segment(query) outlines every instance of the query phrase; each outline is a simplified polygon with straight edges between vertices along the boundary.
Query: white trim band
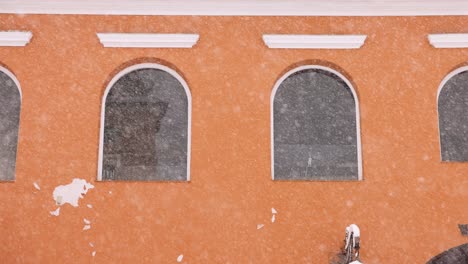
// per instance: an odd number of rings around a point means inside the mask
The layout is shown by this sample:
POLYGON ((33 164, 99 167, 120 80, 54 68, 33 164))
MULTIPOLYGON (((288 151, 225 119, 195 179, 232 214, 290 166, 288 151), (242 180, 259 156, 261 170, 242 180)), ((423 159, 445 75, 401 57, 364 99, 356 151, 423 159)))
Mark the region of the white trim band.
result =
POLYGON ((199 38, 199 34, 163 34, 141 33, 97 33, 98 38, 104 47, 139 48, 192 48, 197 42, 199 38))
POLYGON ((47 0, 2 0, 0 4, 0 13, 27 14, 77 14, 100 15, 196 15, 219 16, 435 16, 458 15, 468 15, 468 0, 447 0, 443 1, 431 0, 424 1, 418 0, 378 0, 329 0, 325 1, 319 0, 278 0, 274 1, 268 0, 225 0, 221 1, 205 0, 149 0, 81 0, 69 1, 47 0))
POLYGON ((468 34, 462 33, 452 33, 450 34, 429 34, 428 37, 429 42, 433 47, 438 48, 468 48, 468 34))
POLYGON ((293 49, 357 49, 361 47, 364 43, 367 36, 365 35, 290 35, 286 34, 280 35, 272 35, 263 35, 263 39, 266 45, 270 48, 293 49))
POLYGON ((27 32, 19 31, 0 31, 0 46, 26 46, 30 41, 32 37, 32 33, 28 31, 27 32))

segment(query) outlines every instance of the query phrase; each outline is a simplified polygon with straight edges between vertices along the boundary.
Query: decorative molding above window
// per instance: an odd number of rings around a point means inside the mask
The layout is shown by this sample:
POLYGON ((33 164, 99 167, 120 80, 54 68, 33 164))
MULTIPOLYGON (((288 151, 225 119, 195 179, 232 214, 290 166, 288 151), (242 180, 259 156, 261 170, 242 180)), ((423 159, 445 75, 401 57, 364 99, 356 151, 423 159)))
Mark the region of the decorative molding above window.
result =
POLYGON ((32 33, 30 32, 18 31, 0 31, 0 46, 25 46, 29 43, 31 38, 32 38, 32 33))
POLYGON ((429 1, 413 0, 402 1, 388 0, 365 0, 355 1, 333 0, 324 1, 312 0, 278 0, 274 1, 268 0, 225 0, 221 1, 203 0, 151 0, 96 0, 92 1, 86 0, 65 1, 49 0, 1 0, 0 13, 29 14, 78 14, 101 15, 197 15, 230 16, 433 16, 456 15, 468 15, 468 1, 462 0, 429 1))
POLYGON ((263 35, 263 39, 266 45, 270 48, 293 49, 357 49, 361 47, 364 43, 367 36, 365 35, 304 35, 274 34, 266 34, 268 35, 263 35))
POLYGON ((98 38, 104 47, 138 48, 190 48, 194 46, 197 42, 199 38, 199 34, 164 34, 142 33, 97 33, 98 38))
POLYGON ((428 37, 430 44, 436 48, 468 48, 468 34, 460 33, 453 33, 449 34, 429 34, 428 37))

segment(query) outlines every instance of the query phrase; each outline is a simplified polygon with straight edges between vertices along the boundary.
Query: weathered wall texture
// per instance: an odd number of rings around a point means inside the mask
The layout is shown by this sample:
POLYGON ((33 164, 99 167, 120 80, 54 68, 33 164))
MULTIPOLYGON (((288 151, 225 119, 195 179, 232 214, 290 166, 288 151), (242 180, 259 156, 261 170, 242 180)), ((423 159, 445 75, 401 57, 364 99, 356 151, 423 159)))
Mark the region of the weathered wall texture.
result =
POLYGON ((468 163, 440 163, 436 102, 437 89, 445 74, 468 61, 468 49, 434 49, 427 43, 427 33, 465 32, 468 21, 466 17, 371 18, 175 17, 0 15, 0 30, 29 30, 33 32, 32 42, 23 48, 0 47, 0 62, 14 73, 22 86, 23 95, 15 182, 0 182, 0 236, 3 241, 0 254, 3 263, 175 263, 178 256, 183 253, 185 263, 327 263, 341 247, 345 227, 351 223, 359 224, 362 234, 362 259, 367 264, 398 263, 424 263, 437 254, 467 241, 460 233, 457 224, 468 222, 468 163), (108 82, 117 71, 132 61, 162 61, 183 75, 191 90, 193 100, 191 182, 96 182, 101 98, 108 82), (310 62, 336 68, 351 79, 360 101, 364 182, 272 182, 270 172, 270 94, 276 80, 293 66, 310 62), (274 50, 266 48, 261 38, 262 33, 368 34, 365 46, 358 50, 274 50), (133 32, 200 33, 200 40, 193 49, 120 49, 102 48, 95 32, 133 32), (56 208, 52 193, 56 186, 70 183, 73 178, 83 178, 94 185, 77 208, 64 204, 58 217, 49 214, 56 208), (271 223, 271 207, 278 211, 275 223, 271 223), (84 217, 91 222, 91 229, 83 231, 84 217), (34 181, 40 186, 40 190, 33 188, 34 181), (257 224, 266 225, 257 231, 257 224))

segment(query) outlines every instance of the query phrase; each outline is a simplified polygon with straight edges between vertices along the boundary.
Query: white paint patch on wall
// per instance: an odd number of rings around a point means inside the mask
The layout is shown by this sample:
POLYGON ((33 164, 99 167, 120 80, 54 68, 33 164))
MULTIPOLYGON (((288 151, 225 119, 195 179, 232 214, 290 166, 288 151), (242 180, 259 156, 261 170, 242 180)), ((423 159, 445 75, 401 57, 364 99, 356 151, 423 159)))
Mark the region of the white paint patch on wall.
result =
POLYGON ((276 216, 277 212, 275 208, 271 208, 272 216, 271 221, 273 224, 276 220, 276 216))
POLYGON ((53 216, 58 216, 60 213, 60 207, 58 208, 54 211, 50 211, 50 214, 53 216))
POLYGON ((177 261, 177 262, 181 262, 182 261, 184 256, 182 254, 178 256, 177 261))
POLYGON ((75 207, 78 207, 78 203, 79 199, 83 198, 83 195, 87 193, 91 189, 95 187, 90 183, 86 182, 86 180, 74 178, 71 184, 65 185, 61 185, 55 188, 53 193, 53 197, 56 202, 59 206, 63 205, 67 203, 75 207))

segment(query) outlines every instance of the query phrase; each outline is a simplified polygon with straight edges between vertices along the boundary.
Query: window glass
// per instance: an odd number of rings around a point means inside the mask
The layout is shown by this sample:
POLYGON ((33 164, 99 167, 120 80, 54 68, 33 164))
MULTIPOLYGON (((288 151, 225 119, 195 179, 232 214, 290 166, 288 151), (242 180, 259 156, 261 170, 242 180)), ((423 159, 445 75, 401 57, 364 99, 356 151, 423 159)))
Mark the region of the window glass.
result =
POLYGON ((123 76, 111 87, 105 102, 105 112, 102 175, 102 180, 138 180, 183 181, 187 180, 188 138, 188 97, 184 87, 172 74, 159 69, 145 68, 133 71, 123 76))
POLYGON ((0 143, 0 180, 5 181, 10 181, 15 179, 16 158, 17 150, 19 125, 21 98, 19 87, 15 84, 17 83, 5 73, 0 70, 0 143))
POLYGON ((450 78, 442 87, 439 94, 438 101, 439 127, 440 133, 441 157, 443 161, 468 161, 468 78, 468 71, 463 71, 450 78))
POLYGON ((332 72, 321 69, 310 68, 295 72, 287 77, 277 88, 273 101, 273 118, 274 180, 359 180, 357 124, 356 119, 356 104, 353 93, 345 81, 332 72))

